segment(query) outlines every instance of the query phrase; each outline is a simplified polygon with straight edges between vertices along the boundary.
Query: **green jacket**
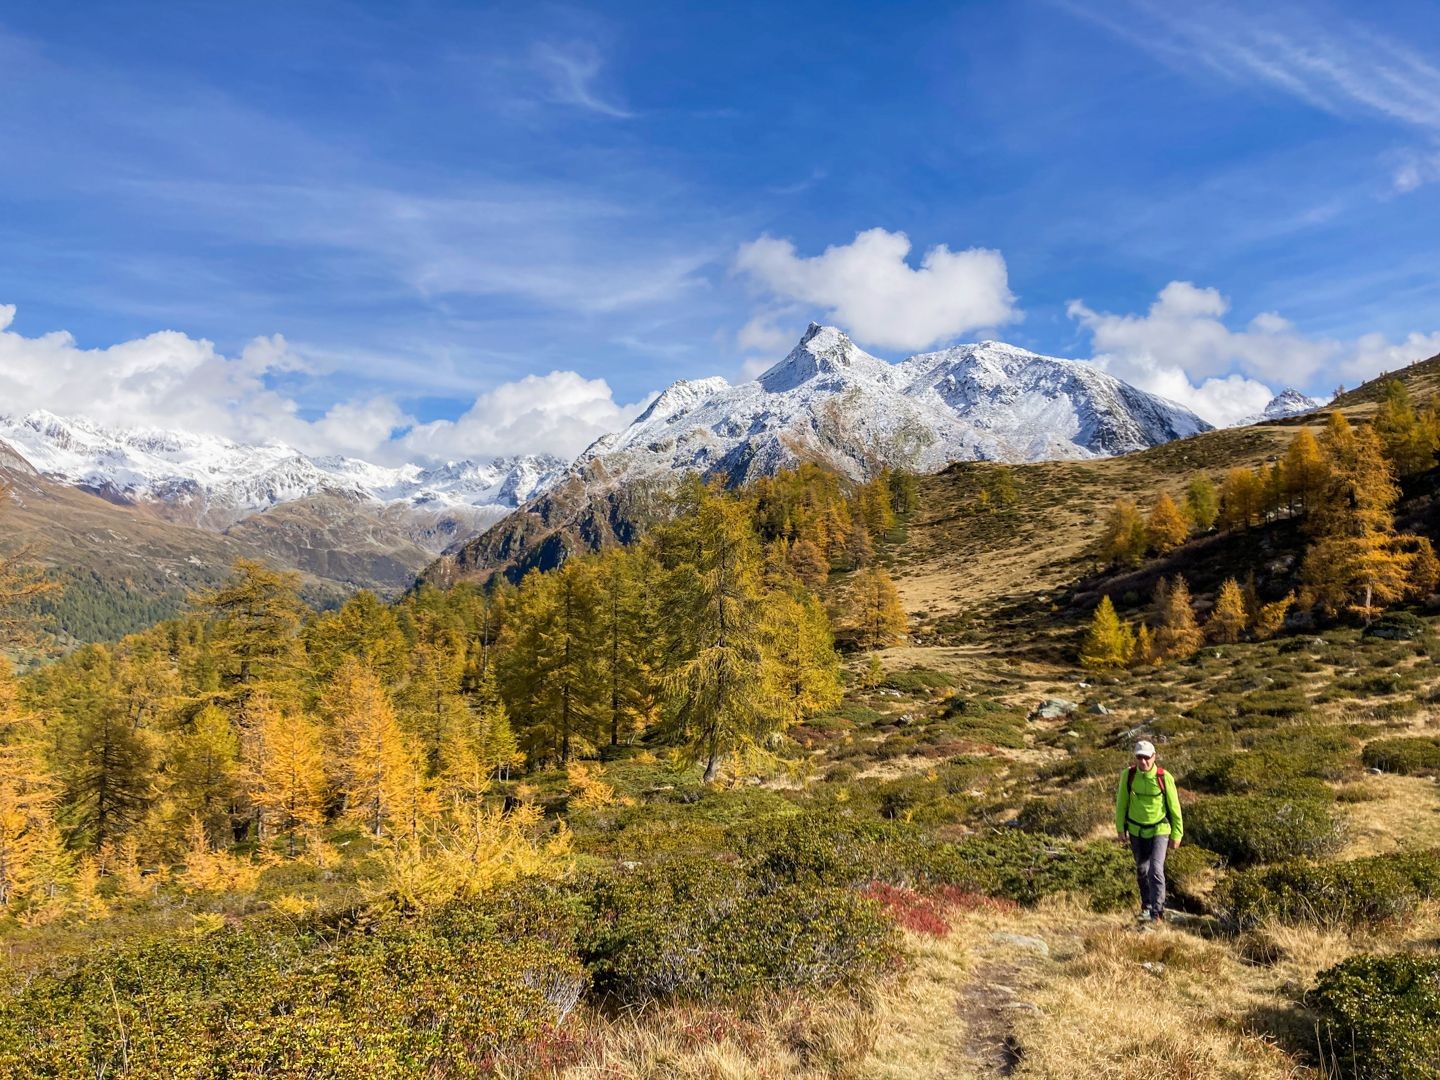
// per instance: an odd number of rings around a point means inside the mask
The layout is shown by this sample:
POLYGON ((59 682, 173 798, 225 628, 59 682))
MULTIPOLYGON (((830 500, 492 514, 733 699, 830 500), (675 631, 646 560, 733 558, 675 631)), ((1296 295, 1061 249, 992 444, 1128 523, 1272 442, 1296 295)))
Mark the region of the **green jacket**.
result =
POLYGON ((1117 788, 1115 821, 1117 833, 1127 833, 1143 838, 1166 835, 1179 842, 1183 836, 1183 820, 1178 794, 1175 776, 1167 770, 1164 779, 1165 792, 1163 806, 1155 766, 1147 771, 1136 768, 1133 786, 1134 792, 1133 799, 1130 793, 1129 770, 1122 771, 1117 788))

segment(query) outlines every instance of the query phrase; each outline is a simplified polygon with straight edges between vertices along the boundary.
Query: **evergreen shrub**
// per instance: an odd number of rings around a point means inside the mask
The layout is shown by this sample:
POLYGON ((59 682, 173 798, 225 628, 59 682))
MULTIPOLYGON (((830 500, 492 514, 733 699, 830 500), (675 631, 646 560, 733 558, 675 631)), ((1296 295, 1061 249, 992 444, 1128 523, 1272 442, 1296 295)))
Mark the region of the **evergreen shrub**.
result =
POLYGON ((1440 956, 1400 953, 1389 955, 1360 955, 1322 972, 1308 998, 1329 1027, 1321 1044, 1334 1047, 1334 1062, 1338 1074, 1360 1080, 1434 1080, 1440 1076, 1440 956))
POLYGON ((140 1078, 284 1074, 331 1078, 354 1076, 361 1062, 366 1076, 469 1075, 484 1071, 502 1054, 555 1028, 579 1000, 588 980, 575 954, 559 944, 568 934, 565 910, 545 911, 546 904, 500 902, 497 914, 519 918, 504 930, 492 915, 459 914, 445 923, 387 924, 379 934, 340 934, 260 925, 92 953, 64 969, 37 977, 0 999, 0 1076, 122 1075, 140 1078))
POLYGON ((1318 857, 1332 854, 1341 844, 1341 823, 1331 803, 1312 796, 1215 795, 1195 800, 1186 810, 1186 836, 1200 845, 1226 858, 1231 864, 1242 866, 1298 857, 1318 857))
POLYGON ((879 906, 851 889, 810 883, 770 886, 712 858, 696 857, 601 875, 590 886, 588 900, 590 911, 580 942, 581 955, 593 971, 597 990, 619 1001, 636 1003, 656 999, 708 1000, 762 988, 823 988, 859 980, 895 962, 898 944, 895 927, 879 906))
POLYGON ((1440 772, 1440 738, 1414 737, 1399 737, 1376 740, 1367 744, 1362 751, 1362 760, 1365 766, 1403 775, 1440 772))
POLYGON ((1232 873, 1216 888, 1215 903, 1216 912, 1243 931, 1270 919, 1286 923, 1359 929, 1407 920, 1424 900, 1440 898, 1440 849, 1403 855, 1373 856, 1339 862, 1317 863, 1304 860, 1294 860, 1232 873))
POLYGON ((1098 786, 1091 786, 1077 791, 1069 792, 1048 798, 1032 798, 1025 803, 1017 817, 1017 824, 1022 830, 1075 839, 1083 839, 1098 827, 1110 822, 1113 817, 1113 799, 1111 793, 1098 786))

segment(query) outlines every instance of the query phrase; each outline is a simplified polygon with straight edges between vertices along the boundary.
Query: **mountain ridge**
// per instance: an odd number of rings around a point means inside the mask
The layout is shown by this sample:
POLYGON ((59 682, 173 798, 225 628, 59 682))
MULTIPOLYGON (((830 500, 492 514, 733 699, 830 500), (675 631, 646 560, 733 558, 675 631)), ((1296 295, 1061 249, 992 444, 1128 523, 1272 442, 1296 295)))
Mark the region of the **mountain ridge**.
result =
POLYGON ((753 380, 734 384, 719 378, 674 383, 624 430, 600 437, 577 458, 567 481, 537 495, 481 535, 448 549, 422 579, 438 583, 501 569, 513 574, 562 560, 569 549, 601 546, 640 524, 628 516, 681 474, 696 473, 734 485, 805 461, 818 462, 856 480, 887 466, 934 473, 959 460, 1025 461, 1106 457, 1209 431, 1212 426, 1182 406, 1132 387, 1085 362, 1045 356, 999 342, 960 345, 891 363, 864 352, 838 328, 812 323, 793 350, 753 380), (631 500, 626 489, 643 484, 645 496, 631 500))

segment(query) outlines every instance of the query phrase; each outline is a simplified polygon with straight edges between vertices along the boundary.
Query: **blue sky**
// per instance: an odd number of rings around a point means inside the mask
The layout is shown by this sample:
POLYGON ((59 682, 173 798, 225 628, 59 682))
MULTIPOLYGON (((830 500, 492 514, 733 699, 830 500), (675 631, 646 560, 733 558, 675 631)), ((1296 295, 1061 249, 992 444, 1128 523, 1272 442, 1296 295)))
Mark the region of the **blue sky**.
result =
POLYGON ((45 4, 12 0, 0 10, 0 302, 0 386, 0 410, 44 406, 115 422, 174 423, 392 460, 546 449, 568 454, 675 378, 751 375, 782 355, 811 318, 836 322, 885 358, 989 335, 1052 354, 1087 358, 1218 420, 1234 419, 1287 383, 1319 393, 1440 349, 1440 18, 1432 3, 1224 5, 1088 0, 1017 0, 1013 3, 484 5, 435 3, 45 4))

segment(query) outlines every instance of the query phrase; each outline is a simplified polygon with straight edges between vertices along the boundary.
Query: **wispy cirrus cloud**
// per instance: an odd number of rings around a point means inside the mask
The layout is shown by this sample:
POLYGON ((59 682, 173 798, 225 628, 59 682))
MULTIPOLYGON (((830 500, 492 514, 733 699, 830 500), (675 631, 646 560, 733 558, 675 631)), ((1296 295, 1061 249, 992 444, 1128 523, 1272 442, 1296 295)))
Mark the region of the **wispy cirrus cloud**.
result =
POLYGON ((1327 17, 1312 6, 1204 4, 1176 4, 1147 0, 1102 5, 1083 0, 1056 0, 1061 6, 1149 50, 1167 63, 1192 69, 1199 64, 1234 81, 1263 84, 1338 115, 1364 110, 1416 127, 1440 131, 1440 67, 1398 40, 1361 23, 1327 17))
POLYGON ((1403 151, 1392 168, 1395 189, 1408 192, 1440 175, 1440 66, 1401 40, 1354 19, 1341 18, 1310 5, 1173 4, 1154 0, 1127 0, 1119 4, 1104 4, 1091 0, 1053 0, 1059 6, 1116 34, 1173 68, 1189 72, 1204 71, 1237 84, 1264 87, 1328 113, 1345 118, 1370 117, 1408 130, 1426 140, 1422 148, 1403 151))
POLYGON ((616 119, 630 119, 636 114, 602 90, 600 84, 604 61, 600 50, 591 43, 580 41, 560 44, 547 42, 536 45, 532 51, 532 59, 536 69, 548 82, 547 98, 554 103, 574 106, 616 119))

